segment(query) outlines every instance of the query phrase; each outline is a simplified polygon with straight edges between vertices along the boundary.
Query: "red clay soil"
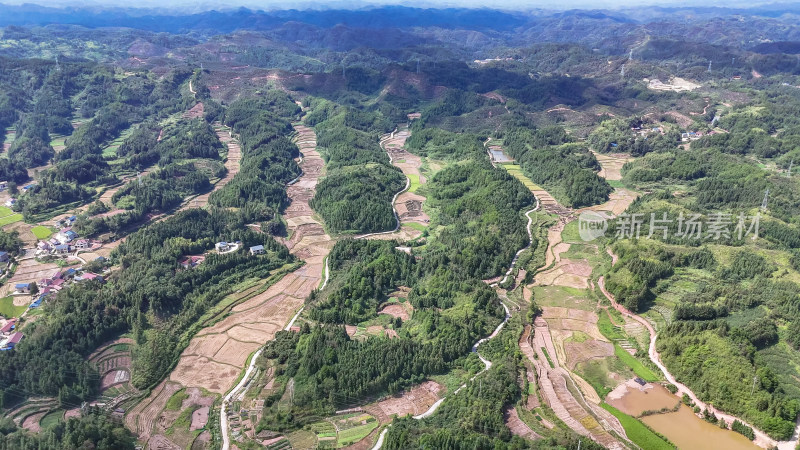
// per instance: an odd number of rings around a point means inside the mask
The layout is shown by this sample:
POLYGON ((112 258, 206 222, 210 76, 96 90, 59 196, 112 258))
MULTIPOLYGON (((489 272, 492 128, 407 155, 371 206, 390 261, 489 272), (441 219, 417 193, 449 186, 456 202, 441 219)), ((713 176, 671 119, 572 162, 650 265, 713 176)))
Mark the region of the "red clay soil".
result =
POLYGON ((184 113, 183 113, 182 117, 185 119, 195 119, 202 118, 204 114, 204 105, 201 101, 193 107, 184 113))
POLYGON ((509 406, 504 413, 505 424, 510 430, 512 434, 531 440, 541 439, 542 437, 536 433, 526 424, 520 419, 516 410, 513 406, 509 406))
POLYGON ((392 316, 401 318, 401 320, 405 321, 409 319, 410 317, 409 313, 403 305, 398 303, 392 303, 386 305, 378 314, 387 314, 392 316))

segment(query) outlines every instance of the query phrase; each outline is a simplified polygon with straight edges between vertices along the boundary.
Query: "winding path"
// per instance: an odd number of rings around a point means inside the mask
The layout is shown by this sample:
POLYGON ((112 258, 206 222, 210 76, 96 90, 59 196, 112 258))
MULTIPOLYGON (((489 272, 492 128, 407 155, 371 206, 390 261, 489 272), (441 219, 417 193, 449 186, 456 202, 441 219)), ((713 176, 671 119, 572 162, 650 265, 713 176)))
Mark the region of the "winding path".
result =
POLYGON ((713 413, 719 418, 723 418, 726 422, 732 423, 735 419, 752 428, 756 436, 754 443, 764 448, 776 447, 781 450, 794 450, 798 444, 800 433, 800 418, 797 423, 791 441, 776 441, 760 430, 742 419, 719 410, 713 406, 700 400, 692 390, 680 382, 673 376, 662 362, 659 354, 656 349, 657 334, 652 324, 644 318, 630 311, 616 301, 612 294, 607 291, 604 284, 604 276, 598 278, 598 285, 605 296, 611 303, 614 308, 622 314, 642 324, 650 334, 650 342, 648 352, 649 359, 658 367, 667 380, 678 388, 676 395, 680 397, 685 393, 700 409, 706 409, 713 413))
MULTIPOLYGON (((506 303, 501 301, 501 303, 505 311, 505 315, 504 319, 489 336, 480 339, 472 347, 471 352, 475 353, 484 365, 483 369, 470 378, 469 382, 472 382, 477 377, 491 368, 492 362, 481 355, 478 351, 478 347, 498 335, 511 317, 511 312, 506 303)), ((527 229, 529 240, 528 244, 517 252, 512 260, 510 267, 502 281, 504 282, 515 267, 519 256, 523 251, 531 247, 533 242, 533 236, 531 228, 533 221, 529 214, 539 209, 540 203, 537 197, 535 207, 524 214, 528 217, 527 229)), ((435 413, 448 396, 444 396, 429 407, 429 409, 422 413, 412 417, 418 420, 429 417, 435 413)), ((372 450, 379 450, 382 448, 386 433, 391 425, 388 425, 380 434, 372 450)), ((464 383, 451 394, 456 395, 468 385, 464 383)), ((499 283, 495 283, 490 286, 497 288, 499 283)))
MULTIPOLYGON (((387 235, 395 233, 399 231, 402 225, 401 219, 396 207, 397 198, 405 192, 409 190, 411 183, 410 178, 406 175, 406 182, 403 188, 396 193, 394 195, 391 202, 393 212, 396 222, 395 228, 389 231, 367 233, 353 237, 356 239, 365 239, 377 236, 387 235)), ((393 139, 394 135, 398 130, 397 126, 394 131, 386 134, 382 136, 379 142, 380 147, 387 153, 391 164, 395 165, 392 155, 386 148, 386 144, 389 140, 393 139)))
MULTIPOLYGON (((329 277, 329 270, 327 256, 334 242, 332 238, 325 233, 322 224, 314 218, 314 213, 309 204, 309 200, 313 197, 318 180, 324 169, 324 162, 316 149, 316 136, 313 129, 297 123, 294 127, 298 133, 296 141, 301 150, 301 157, 298 161, 303 174, 290 183, 286 193, 292 201, 284 213, 288 226, 292 231, 291 238, 283 240, 291 252, 306 262, 304 266, 287 275, 266 292, 273 291, 278 295, 273 303, 282 303, 281 311, 291 311, 294 315, 282 319, 287 324, 280 329, 290 330, 302 312, 305 298, 311 290, 321 285, 320 289, 326 287, 329 277)), ((243 394, 256 371, 255 364, 264 347, 262 343, 253 355, 241 380, 223 399, 220 415, 220 424, 223 441, 222 450, 230 450, 230 445, 227 414, 227 407, 231 400, 237 398, 243 394)))

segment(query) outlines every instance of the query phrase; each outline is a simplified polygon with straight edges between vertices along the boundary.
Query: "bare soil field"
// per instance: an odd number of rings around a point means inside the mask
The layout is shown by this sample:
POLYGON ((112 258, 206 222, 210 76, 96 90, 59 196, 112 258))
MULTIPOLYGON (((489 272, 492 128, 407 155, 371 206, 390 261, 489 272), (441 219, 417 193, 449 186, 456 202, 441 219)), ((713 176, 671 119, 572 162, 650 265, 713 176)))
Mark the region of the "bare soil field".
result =
POLYGON ((587 211, 589 210, 602 213, 604 212, 609 213, 614 217, 615 217, 623 213, 635 200, 638 196, 638 194, 630 190, 620 188, 611 193, 608 201, 602 204, 580 209, 579 212, 587 211))
POLYGON ((47 411, 42 411, 31 415, 25 418, 21 426, 25 429, 31 432, 37 433, 41 431, 41 427, 39 423, 42 418, 49 412, 47 411))
MULTIPOLYGON (((18 265, 16 271, 3 288, 8 293, 13 292, 14 285, 18 283, 26 283, 35 282, 43 278, 50 277, 60 270, 59 266, 53 263, 40 263, 33 259, 27 259, 21 261, 18 265)), ((30 297, 26 296, 30 303, 30 297)), ((15 297, 15 305, 17 303, 15 297)))
POLYGON ((7 232, 17 231, 19 233, 19 237, 23 242, 25 248, 33 248, 37 245, 38 240, 31 230, 36 225, 32 225, 19 221, 10 224, 3 227, 3 230, 7 232))
POLYGON ((156 388, 152 391, 151 395, 131 409, 125 417, 125 425, 137 434, 140 440, 145 441, 149 440, 155 424, 170 397, 181 388, 180 384, 165 380, 156 388))
POLYGON ((387 314, 392 316, 401 318, 404 322, 410 318, 410 314, 408 310, 412 306, 409 304, 407 308, 405 304, 396 303, 392 303, 386 305, 378 314, 387 314))
MULTIPOLYGON (((303 125, 296 125, 297 135, 296 141, 303 156, 300 165, 304 175, 286 190, 291 201, 285 215, 291 238, 284 242, 291 252, 307 264, 287 275, 261 293, 257 294, 235 306, 224 319, 198 333, 183 352, 176 367, 165 382, 147 399, 135 407, 126 418, 126 425, 138 433, 143 440, 148 440, 153 431, 153 422, 172 394, 182 387, 187 387, 187 393, 196 397, 202 388, 212 393, 223 394, 235 383, 245 365, 249 355, 274 336, 277 331, 281 330, 303 304, 306 297, 321 283, 324 260, 334 243, 314 216, 308 202, 313 196, 317 182, 324 169, 324 163, 316 148, 316 138, 313 130, 303 125)), ((218 137, 228 145, 228 175, 216 185, 215 190, 231 179, 239 168, 240 149, 227 133, 217 129, 218 137)), ((200 429, 208 419, 209 408, 213 402, 213 396, 211 401, 185 401, 182 410, 196 404, 202 407, 192 414, 192 429, 200 429)), ((156 435, 158 445, 173 445, 166 437, 156 435)), ((194 442, 191 448, 206 446, 201 442, 194 442)))
MULTIPOLYGON (((241 147, 239 142, 232 135, 231 130, 219 124, 215 124, 215 131, 220 141, 227 146, 228 152, 224 164, 227 170, 226 175, 214 184, 212 191, 205 194, 201 194, 187 202, 180 210, 205 207, 208 203, 209 198, 212 193, 220 189, 231 181, 240 170, 241 152, 241 147)), ((202 106, 202 102, 197 105, 202 106)), ((202 107, 200 114, 202 115, 202 107)))
POLYGON ((554 267, 546 271, 537 274, 535 284, 538 285, 556 285, 577 288, 589 288, 589 278, 592 272, 592 268, 586 260, 582 260, 558 259, 554 267))
POLYGON ((523 437, 523 438, 532 440, 541 439, 542 437, 536 433, 526 424, 520 419, 516 410, 513 406, 509 406, 504 413, 505 422, 512 434, 523 437))
MULTIPOLYGON (((409 414, 417 415, 429 409, 440 397, 440 393, 444 393, 445 387, 433 381, 426 381, 392 397, 377 402, 374 406, 382 412, 381 417, 385 417, 389 418, 395 413, 399 418, 409 414)), ((369 411, 372 409, 364 409, 369 411)))
POLYGON ((201 429, 205 427, 208 421, 208 417, 210 408, 209 406, 202 406, 193 412, 191 422, 190 429, 192 431, 201 429))
POLYGON ((634 159, 630 155, 624 154, 602 154, 592 151, 601 167, 601 171, 597 175, 610 181, 622 179, 621 170, 624 164, 634 159))
POLYGON ((583 397, 574 395, 567 385, 573 381, 568 371, 561 367, 557 359, 547 323, 542 318, 536 318, 534 334, 531 327, 527 325, 519 342, 523 353, 532 364, 537 373, 540 391, 545 403, 553 410, 557 417, 573 430, 582 435, 587 436, 607 448, 614 449, 623 449, 622 444, 602 427, 596 417, 600 417, 602 421, 615 429, 624 431, 618 421, 609 414, 604 414, 602 409, 586 401, 583 397), (551 367, 548 361, 552 361, 554 367, 551 367), (534 357, 535 352, 539 357, 534 357), (548 356, 545 355, 545 348, 548 356))
POLYGON ((187 111, 182 114, 182 118, 185 119, 191 120, 195 119, 202 118, 204 114, 204 104, 201 102, 199 102, 187 111))
POLYGON ((668 83, 664 83, 657 79, 643 79, 647 84, 648 89, 654 90, 680 92, 687 91, 691 91, 700 87, 700 85, 679 77, 672 77, 668 83))
POLYGON ((147 441, 147 448, 154 450, 180 450, 181 447, 173 443, 166 437, 162 435, 155 435, 147 441))

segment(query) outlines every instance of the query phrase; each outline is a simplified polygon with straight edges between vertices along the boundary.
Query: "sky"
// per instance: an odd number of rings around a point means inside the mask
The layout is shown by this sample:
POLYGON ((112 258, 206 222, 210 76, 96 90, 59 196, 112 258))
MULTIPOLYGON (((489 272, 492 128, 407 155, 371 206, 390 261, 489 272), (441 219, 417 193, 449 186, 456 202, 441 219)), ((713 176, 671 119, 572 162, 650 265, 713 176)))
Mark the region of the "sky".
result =
POLYGON ((11 4, 33 3, 44 6, 63 7, 68 6, 73 7, 80 6, 101 7, 118 6, 125 7, 152 8, 185 12, 197 12, 215 9, 229 9, 239 7, 268 10, 279 9, 320 9, 324 8, 353 9, 379 5, 399 5, 419 7, 449 7, 488 8, 517 10, 544 9, 588 9, 633 7, 647 5, 676 6, 694 6, 749 7, 769 2, 739 0, 717 1, 685 0, 527 0, 416 0, 408 1, 386 0, 338 0, 324 1, 302 0, 174 0, 138 0, 134 3, 124 0, 0 0, 0 3, 11 4))

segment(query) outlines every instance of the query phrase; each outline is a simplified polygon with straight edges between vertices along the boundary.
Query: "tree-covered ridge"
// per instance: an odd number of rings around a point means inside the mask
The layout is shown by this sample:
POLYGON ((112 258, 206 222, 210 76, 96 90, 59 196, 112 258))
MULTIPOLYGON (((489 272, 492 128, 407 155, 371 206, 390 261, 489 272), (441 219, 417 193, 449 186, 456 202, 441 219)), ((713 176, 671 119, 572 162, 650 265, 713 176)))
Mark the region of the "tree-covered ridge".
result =
MULTIPOLYGON (((184 109, 190 100, 181 97, 179 87, 192 72, 184 69, 175 69, 159 79, 148 73, 136 73, 123 77, 116 77, 107 68, 86 64, 64 64, 63 70, 55 70, 50 65, 49 75, 39 81, 42 86, 30 100, 30 106, 19 106, 24 112, 16 124, 21 133, 19 142, 12 145, 8 162, 0 161, 0 169, 6 169, 7 173, 0 176, 12 181, 23 181, 28 178, 22 174, 21 169, 45 163, 54 156, 49 144, 52 132, 70 135, 65 140, 66 147, 54 157, 54 166, 40 174, 39 186, 27 192, 16 208, 24 213, 27 219, 33 219, 60 209, 69 204, 85 203, 95 195, 97 188, 119 183, 101 148, 134 124, 163 117, 184 109), (86 119, 75 131, 69 122, 76 117, 86 119)), ((137 144, 133 160, 121 166, 139 169, 152 164, 163 156, 168 158, 161 161, 165 165, 179 157, 200 156, 218 158, 219 142, 204 122, 178 124, 174 129, 169 142, 153 142, 153 138, 137 144)), ((8 83, 21 83, 10 75, 8 83)), ((133 135, 135 139, 143 140, 142 133, 133 135)), ((0 84, 5 80, 0 74, 0 84)))
POLYGON ((454 133, 441 129, 423 126, 422 121, 415 121, 412 125, 412 133, 405 143, 409 151, 415 154, 436 159, 446 159, 459 160, 467 158, 482 158, 486 148, 478 135, 461 133, 454 133))
POLYGON ((72 449, 88 447, 102 449, 132 450, 136 448, 134 439, 120 422, 96 410, 90 409, 85 416, 71 418, 35 433, 22 429, 18 429, 11 419, 4 419, 0 424, 0 447, 4 448, 24 450, 52 449, 72 449))
POLYGON ((299 112, 299 107, 286 95, 277 91, 270 91, 267 96, 254 99, 242 99, 232 103, 225 113, 224 123, 236 133, 241 145, 242 156, 240 170, 230 183, 211 195, 209 203, 223 207, 242 207, 267 208, 275 214, 288 204, 286 193, 286 183, 300 175, 300 169, 293 159, 300 155, 297 146, 288 139, 292 129, 290 122, 299 112))
POLYGON ((582 143, 575 142, 562 127, 552 127, 532 130, 528 127, 516 126, 512 122, 502 136, 505 151, 520 164, 524 172, 530 179, 548 189, 568 206, 577 207, 588 206, 604 202, 613 190, 606 181, 594 173, 600 168, 596 159, 582 143))
POLYGON ((602 153, 616 152, 621 153, 628 153, 634 156, 642 156, 651 152, 674 150, 680 142, 680 133, 671 126, 664 131, 664 126, 654 127, 655 124, 636 118, 634 119, 612 119, 604 121, 588 135, 586 142, 595 151, 602 153), (644 135, 636 134, 632 131, 634 128, 652 131, 644 135))
POLYGON ((318 147, 326 163, 326 176, 319 183, 311 205, 323 218, 327 228, 335 233, 350 232, 360 233, 391 230, 397 224, 391 202, 394 194, 402 189, 406 181, 400 170, 390 164, 389 159, 379 143, 379 135, 393 128, 386 119, 379 115, 375 118, 353 108, 340 106, 326 100, 314 99, 309 105, 310 111, 306 117, 306 123, 315 127, 318 147))
MULTIPOLYGON (((96 64, 84 62, 74 62, 64 65, 58 70, 54 70, 53 62, 40 60, 23 60, 3 58, 0 67, 0 87, 3 93, 0 97, 0 129, 16 126, 16 138, 6 156, 0 160, 0 178, 7 181, 24 182, 29 178, 24 169, 46 164, 55 154, 50 144, 52 134, 70 135, 73 130, 70 120, 81 99, 80 94, 85 88, 92 74, 103 69, 96 64)), ((5 132, 0 138, 5 140, 5 132)))
POLYGON ((446 256, 447 261, 469 276, 482 279, 500 275, 508 265, 516 251, 525 246, 528 241, 526 226, 527 220, 519 212, 532 206, 535 200, 531 192, 516 179, 503 170, 492 167, 486 159, 478 160, 450 166, 435 175, 428 185, 430 204, 438 212, 435 224, 441 227, 436 239, 426 247, 432 257, 446 256))
MULTIPOLYGON (((294 402, 290 414, 299 419, 291 421, 289 416, 277 409, 267 414, 258 427, 268 429, 293 429, 304 424, 303 416, 329 414, 335 409, 359 404, 386 392, 393 393, 424 380, 428 376, 442 373, 461 363, 475 341, 491 332, 505 313, 494 291, 481 282, 440 266, 436 273, 423 262, 395 249, 396 243, 389 241, 343 240, 338 242, 329 256, 332 274, 330 291, 312 294, 307 305, 309 318, 319 323, 315 327, 302 326, 300 333, 279 332, 275 340, 267 344, 264 355, 280 364, 283 375, 293 379, 294 402), (349 338, 339 323, 357 324, 375 317, 390 293, 401 286, 413 286, 409 299, 415 307, 414 319, 404 322, 394 321, 393 328, 399 336, 395 339, 379 338, 359 339, 349 338), (425 281, 430 277, 448 279, 448 299, 440 303, 424 302, 423 297, 436 292, 439 281, 425 281), (416 293, 423 282, 428 289, 416 293)), ((278 407, 269 401, 267 407, 278 407)))

